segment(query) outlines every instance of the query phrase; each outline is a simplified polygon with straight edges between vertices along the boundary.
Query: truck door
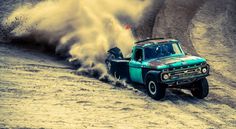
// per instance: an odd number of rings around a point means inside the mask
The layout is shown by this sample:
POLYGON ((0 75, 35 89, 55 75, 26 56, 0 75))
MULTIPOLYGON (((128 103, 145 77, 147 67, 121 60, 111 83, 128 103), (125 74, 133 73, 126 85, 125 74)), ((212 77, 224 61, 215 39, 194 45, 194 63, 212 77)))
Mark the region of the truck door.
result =
POLYGON ((131 60, 129 64, 129 69, 130 77, 133 82, 141 83, 141 84, 143 83, 142 72, 142 67, 143 53, 143 49, 139 48, 135 48, 137 49, 134 49, 133 56, 132 54, 131 60))

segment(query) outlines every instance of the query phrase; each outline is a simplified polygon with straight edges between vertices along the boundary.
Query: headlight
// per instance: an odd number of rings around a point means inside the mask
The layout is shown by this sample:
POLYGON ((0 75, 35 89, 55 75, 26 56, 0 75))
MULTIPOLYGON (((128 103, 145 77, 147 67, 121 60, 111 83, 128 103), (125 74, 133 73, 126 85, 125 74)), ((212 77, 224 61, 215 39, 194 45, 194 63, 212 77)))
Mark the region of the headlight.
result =
POLYGON ((163 79, 166 80, 170 78, 170 75, 166 73, 167 74, 163 74, 163 79))
POLYGON ((208 69, 206 68, 202 68, 201 71, 203 74, 207 73, 208 71, 208 69))

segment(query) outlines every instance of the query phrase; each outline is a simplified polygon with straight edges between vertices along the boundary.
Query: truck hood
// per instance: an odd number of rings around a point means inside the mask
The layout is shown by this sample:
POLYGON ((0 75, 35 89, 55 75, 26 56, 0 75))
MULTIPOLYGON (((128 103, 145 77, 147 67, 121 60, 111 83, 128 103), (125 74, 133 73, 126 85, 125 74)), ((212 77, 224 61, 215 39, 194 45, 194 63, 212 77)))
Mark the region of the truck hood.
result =
POLYGON ((185 66, 199 64, 207 61, 203 58, 194 56, 188 56, 184 55, 182 56, 174 57, 170 57, 159 59, 153 59, 146 62, 148 67, 155 68, 160 70, 164 69, 180 67, 185 66))

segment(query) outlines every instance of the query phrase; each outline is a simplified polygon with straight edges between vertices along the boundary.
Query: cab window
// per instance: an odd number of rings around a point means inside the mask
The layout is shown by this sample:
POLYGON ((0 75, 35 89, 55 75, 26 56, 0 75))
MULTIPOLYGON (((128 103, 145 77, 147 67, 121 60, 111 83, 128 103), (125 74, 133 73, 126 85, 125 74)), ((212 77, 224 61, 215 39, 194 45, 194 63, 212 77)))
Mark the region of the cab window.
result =
POLYGON ((142 61, 143 59, 143 53, 142 49, 136 49, 135 51, 134 60, 137 61, 142 61))

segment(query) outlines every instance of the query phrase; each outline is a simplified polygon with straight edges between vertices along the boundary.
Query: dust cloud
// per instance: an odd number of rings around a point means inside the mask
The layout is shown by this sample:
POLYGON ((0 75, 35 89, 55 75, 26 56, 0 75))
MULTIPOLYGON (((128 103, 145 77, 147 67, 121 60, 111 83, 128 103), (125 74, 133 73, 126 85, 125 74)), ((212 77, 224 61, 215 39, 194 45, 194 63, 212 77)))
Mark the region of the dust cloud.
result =
POLYGON ((13 11, 2 23, 5 27, 11 28, 10 37, 24 38, 33 39, 33 41, 41 44, 45 44, 54 46, 57 53, 64 55, 69 55, 69 61, 74 62, 74 61, 79 62, 80 66, 79 73, 86 73, 102 79, 107 73, 104 64, 107 50, 115 46, 120 47, 124 55, 128 54, 130 51, 134 41, 135 40, 131 30, 124 27, 128 24, 135 24, 139 19, 142 13, 143 9, 149 5, 150 1, 138 0, 121 0, 114 2, 110 0, 48 0, 46 1, 41 1, 36 4, 27 4, 13 11))

